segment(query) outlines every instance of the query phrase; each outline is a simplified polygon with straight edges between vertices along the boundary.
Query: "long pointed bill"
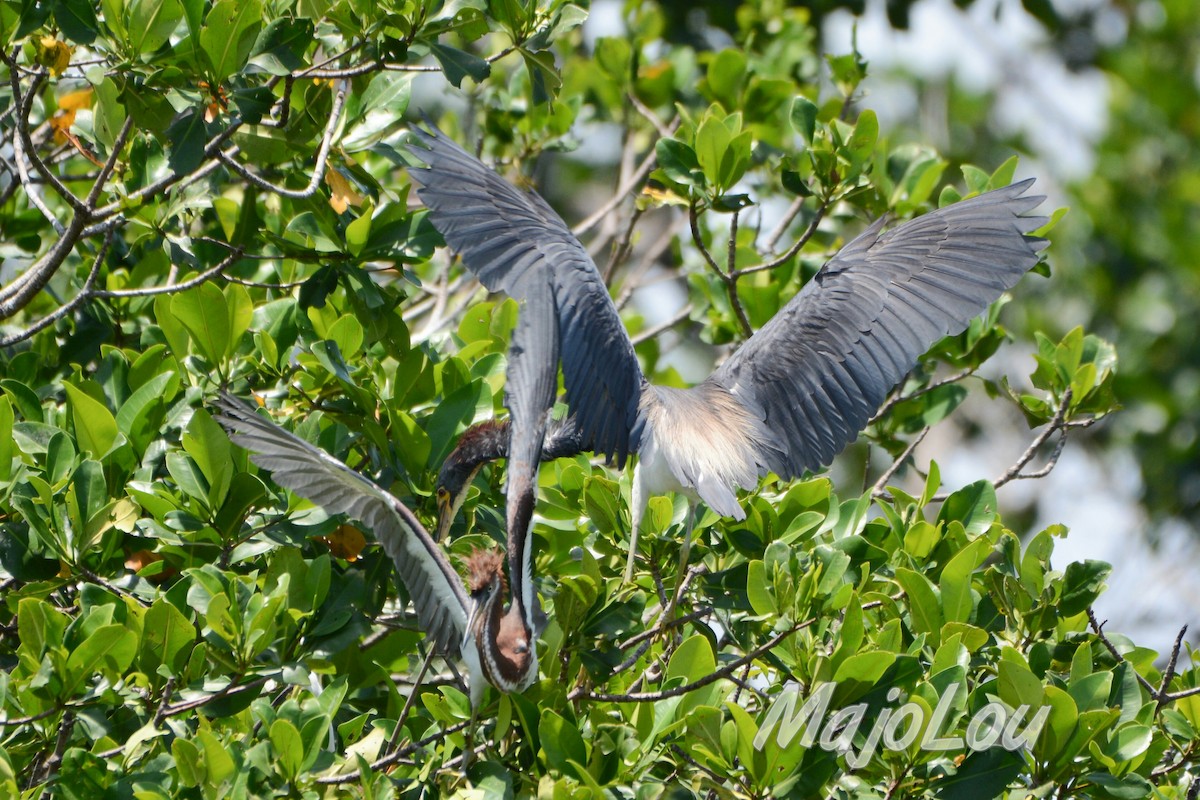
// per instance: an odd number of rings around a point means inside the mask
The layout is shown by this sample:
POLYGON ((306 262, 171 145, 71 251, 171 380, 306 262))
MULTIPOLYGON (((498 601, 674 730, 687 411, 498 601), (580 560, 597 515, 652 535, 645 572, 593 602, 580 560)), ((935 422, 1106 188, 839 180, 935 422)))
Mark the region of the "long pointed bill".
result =
POLYGON ((435 541, 441 542, 446 541, 455 515, 455 510, 452 503, 448 500, 444 501, 440 499, 438 501, 439 517, 436 532, 435 541))
POLYGON ((467 623, 464 631, 461 645, 461 649, 465 651, 469 647, 474 646, 473 638, 475 634, 475 621, 482 611, 483 602, 471 595, 469 602, 467 623))

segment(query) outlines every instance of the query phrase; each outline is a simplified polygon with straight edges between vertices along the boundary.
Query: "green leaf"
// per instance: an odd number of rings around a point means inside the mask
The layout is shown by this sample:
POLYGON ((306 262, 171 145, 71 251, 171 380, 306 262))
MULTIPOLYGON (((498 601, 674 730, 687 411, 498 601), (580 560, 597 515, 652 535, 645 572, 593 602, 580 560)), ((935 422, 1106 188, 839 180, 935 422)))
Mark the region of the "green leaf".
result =
POLYGON ((184 786, 191 787, 199 786, 205 782, 207 773, 198 748, 192 741, 184 738, 175 738, 171 744, 171 749, 179 782, 184 786))
POLYGON ((996 519, 998 506, 994 488, 989 481, 981 480, 966 486, 951 494, 943 505, 938 517, 938 521, 948 523, 954 520, 960 521, 970 536, 978 536, 986 532, 996 519))
POLYGON ((722 189, 726 186, 721 182, 722 172, 722 163, 725 158, 732 136, 724 121, 711 115, 705 118, 696 132, 695 149, 699 164, 709 184, 722 189))
POLYGON ((174 296, 170 309, 175 318, 182 324, 199 350, 212 366, 220 365, 231 342, 231 335, 229 318, 230 314, 223 293, 212 283, 204 283, 199 286, 174 296))
POLYGON ((1009 751, 999 747, 994 747, 986 750, 969 753, 953 774, 938 781, 936 797, 940 800, 977 800, 981 798, 1000 797, 1021 772, 1024 762, 1021 753, 1009 751))
POLYGON ((962 549, 950 560, 942 571, 939 583, 945 620, 949 622, 968 622, 975 603, 971 594, 971 577, 974 571, 986 558, 991 551, 990 543, 985 538, 978 538, 962 549))
POLYGON ((109 624, 96 629, 85 641, 72 651, 67 662, 68 677, 66 683, 68 693, 73 694, 87 681, 97 674, 102 674, 110 680, 116 680, 131 664, 137 652, 138 636, 122 624, 109 624))
POLYGON ((1012 657, 1006 657, 1003 653, 998 666, 999 697, 1011 707, 1016 708, 1022 705, 1036 707, 1041 705, 1043 694, 1042 683, 1023 662, 1022 656, 1010 650, 1012 657))
POLYGON ((217 82, 221 82, 242 69, 254 47, 257 36, 262 23, 262 11, 260 0, 218 0, 206 16, 199 38, 201 48, 207 55, 217 82))
POLYGON ((175 606, 162 598, 158 598, 147 611, 143 623, 143 633, 139 656, 141 671, 150 676, 156 676, 161 665, 172 675, 180 675, 186 663, 197 634, 193 625, 175 606))
POLYGON ((157 435, 168 403, 174 398, 179 386, 179 375, 172 370, 154 376, 135 391, 122 405, 115 418, 118 430, 126 436, 139 454, 145 451, 153 437, 157 435))
POLYGON ((166 138, 170 143, 171 152, 168 163, 173 172, 183 175, 191 172, 199 166, 204 157, 205 135, 204 108, 194 107, 184 112, 172 122, 167 129, 166 138))
POLYGON ((875 112, 869 109, 864 109, 860 115, 853 134, 847 143, 846 149, 854 164, 862 164, 872 156, 879 132, 879 126, 875 112))
POLYGON ((369 238, 372 224, 372 209, 369 202, 363 209, 359 217, 348 224, 346 228, 346 237, 347 249, 352 255, 357 256, 361 253, 369 238))
MULTIPOLYGON (((253 62, 261 66, 271 74, 282 77, 302 68, 306 63, 303 56, 313 42, 314 26, 312 20, 287 17, 277 17, 269 22, 259 35, 251 51, 253 62)), ((382 72, 376 77, 389 76, 400 76, 397 72, 382 72)))
POLYGON ((128 7, 127 22, 128 26, 129 44, 134 52, 141 55, 148 55, 156 51, 166 43, 183 17, 183 8, 179 0, 133 0, 128 7))
POLYGON ((790 121, 793 128, 808 144, 812 143, 815 132, 815 127, 818 114, 818 107, 805 96, 796 96, 793 101, 790 112, 790 121))
POLYGON ((1059 602, 1059 611, 1064 616, 1073 616, 1086 610, 1106 588, 1105 580, 1112 570, 1112 566, 1105 562, 1094 560, 1086 560, 1082 562, 1073 562, 1068 565, 1063 580, 1063 586, 1059 602))
POLYGON ((446 77, 456 88, 461 88, 463 78, 469 76, 477 84, 483 81, 491 72, 491 65, 485 60, 465 51, 438 43, 431 43, 430 48, 432 54, 441 66, 446 77))
POLYGON ((74 42, 87 45, 92 43, 99 32, 99 24, 94 5, 88 0, 59 0, 54 7, 55 19, 65 36, 74 42))
POLYGON ((746 57, 739 49, 729 48, 718 53, 709 64, 706 75, 707 84, 714 98, 723 105, 727 113, 739 109, 738 97, 745 78, 747 67, 746 57))
POLYGON ((15 453, 15 448, 12 436, 14 417, 13 409, 8 396, 0 396, 0 482, 7 482, 12 476, 12 463, 15 453))
POLYGON ((700 634, 694 634, 683 642, 672 655, 664 676, 664 681, 669 684, 673 678, 679 679, 676 685, 684 685, 695 681, 711 673, 715 668, 715 659, 709 639, 700 634))
POLYGON ((923 575, 907 568, 896 568, 896 579, 907 596, 913 629, 914 633, 928 633, 931 645, 935 646, 939 643, 940 633, 944 621, 936 590, 932 583, 923 575))
POLYGON ((108 408, 75 386, 65 383, 64 387, 69 401, 77 443, 81 451, 89 453, 98 459, 103 458, 113 446, 117 435, 117 423, 108 408))
POLYGON ((549 709, 543 709, 538 727, 539 737, 549 767, 570 774, 576 773, 569 763, 587 764, 587 748, 577 727, 562 716, 549 709))
POLYGON ((768 582, 764 562, 760 560, 752 560, 748 565, 746 585, 748 597, 755 614, 766 616, 779 613, 775 600, 768 587, 768 582))
POLYGON ((687 186, 695 186, 700 185, 702 175, 696 153, 689 145, 676 139, 665 137, 658 140, 656 144, 656 155, 660 168, 669 179, 677 183, 687 186))

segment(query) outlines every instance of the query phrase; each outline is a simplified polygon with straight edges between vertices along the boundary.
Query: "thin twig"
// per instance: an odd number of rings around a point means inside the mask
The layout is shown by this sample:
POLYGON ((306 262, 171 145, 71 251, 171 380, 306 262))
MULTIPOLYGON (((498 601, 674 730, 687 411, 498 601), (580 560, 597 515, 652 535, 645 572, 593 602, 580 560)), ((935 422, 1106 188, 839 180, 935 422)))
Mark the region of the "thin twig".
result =
POLYGON ((832 202, 832 198, 826 198, 818 207, 810 223, 802 234, 784 254, 772 260, 737 270, 730 275, 735 280, 743 276, 777 268, 791 259, 803 248, 815 233, 820 223, 832 202))
MULTIPOLYGON (((1126 662, 1123 656, 1103 632, 1103 625, 1097 621, 1095 614, 1092 608, 1089 606, 1086 611, 1089 622, 1094 632, 1103 645, 1107 648, 1111 655, 1119 662, 1126 662)), ((1131 669, 1138 681, 1152 696, 1156 696, 1158 691, 1154 686, 1135 669, 1131 669)))
POLYGON ((926 426, 909 444, 900 456, 894 460, 888 468, 879 478, 873 486, 871 492, 873 498, 880 499, 886 497, 885 487, 888 482, 928 434, 931 428, 926 426))
POLYGON ((727 677, 745 665, 756 660, 793 634, 815 623, 817 619, 810 619, 794 625, 775 635, 765 643, 744 656, 697 680, 675 688, 653 692, 621 694, 593 693, 577 689, 568 694, 567 700, 574 700, 580 697, 602 702, 630 703, 653 702, 683 695, 704 687, 727 677))
POLYGON ((803 196, 798 196, 793 201, 777 225, 772 231, 764 244, 764 251, 768 253, 774 252, 779 240, 803 208, 803 203, 807 198, 803 196))
POLYGON ((627 180, 623 181, 611 198, 586 218, 572 228, 572 233, 578 237, 590 230, 620 204, 629 193, 642 183, 656 164, 656 149, 652 147, 637 168, 627 180))
POLYGON ((236 248, 231 254, 214 266, 184 281, 163 286, 121 290, 104 290, 93 292, 91 297, 108 299, 119 298, 141 297, 180 292, 185 291, 201 284, 218 275, 236 263, 242 256, 241 248, 236 248))
MULTIPOLYGON (((689 225, 693 241, 708 266, 721 280, 726 286, 731 305, 744 335, 748 337, 753 334, 753 330, 739 297, 736 286, 737 274, 728 274, 719 266, 705 244, 698 223, 698 206, 693 202, 689 207, 689 225)), ((736 229, 736 217, 733 225, 736 229)))
POLYGON ((255 174, 233 158, 222 152, 218 157, 223 163, 250 183, 266 191, 295 199, 305 199, 315 194, 325 176, 333 135, 339 124, 346 97, 346 88, 343 84, 336 92, 329 118, 316 157, 316 163, 310 182, 303 190, 293 190, 273 183, 255 174))
POLYGON ((423 681, 435 653, 435 649, 431 647, 423 662, 400 714, 397 720, 391 736, 384 750, 385 757, 398 746, 400 735, 423 681))
POLYGON ((644 330, 631 338, 631 343, 635 346, 643 342, 656 337, 665 331, 689 319, 691 313, 693 309, 692 303, 688 303, 673 316, 665 321, 651 328, 644 330))
POLYGON ((85 201, 86 205, 89 210, 94 208, 99 198, 105 184, 115 168, 120 154, 132 130, 133 124, 133 117, 128 115, 114 142, 108 159, 102 167, 91 188, 85 201))
MULTIPOLYGON (((903 394, 899 391, 895 392, 877 411, 867 423, 869 425, 874 424, 900 403, 922 396, 942 386, 958 382, 972 375, 976 371, 976 367, 970 367, 959 372, 933 382, 907 395, 903 394)), ((902 388, 906 379, 901 379, 897 389, 902 388)))
MULTIPOLYGON (((449 735, 463 730, 470 724, 470 720, 461 722, 422 739, 411 743, 389 755, 383 758, 378 759, 370 764, 371 770, 379 770, 398 762, 401 758, 429 744, 442 739, 449 735)), ((315 782, 324 785, 338 785, 358 781, 362 777, 357 769, 354 772, 331 776, 318 777, 315 782)))
MULTIPOLYGON (((1050 473, 1056 465, 1065 445, 1067 430, 1076 427, 1087 427, 1096 422, 1098 418, 1066 422, 1065 415, 1069 407, 1073 391, 1068 387, 1065 391, 1053 418, 1032 442, 1025 451, 1006 472, 992 481, 994 488, 999 488, 1014 480, 1035 479, 1044 477, 1050 473), (1033 472, 1022 472, 1023 468, 1032 460, 1038 450, 1056 431, 1061 433, 1050 456, 1043 467, 1033 472)), ((934 496, 930 502, 943 502, 950 496, 947 491, 934 496)))
POLYGON ((106 234, 81 291, 76 297, 53 312, 22 331, 0 339, 0 347, 8 347, 30 337, 70 313, 78 306, 90 299, 93 286, 98 278, 101 266, 106 256, 113 237, 114 230, 110 230, 106 234))
POLYGON ((1160 710, 1169 700, 1168 688, 1175 675, 1177 661, 1188 626, 1184 625, 1179 632, 1176 639, 1163 675, 1157 698, 1156 712, 1160 710))

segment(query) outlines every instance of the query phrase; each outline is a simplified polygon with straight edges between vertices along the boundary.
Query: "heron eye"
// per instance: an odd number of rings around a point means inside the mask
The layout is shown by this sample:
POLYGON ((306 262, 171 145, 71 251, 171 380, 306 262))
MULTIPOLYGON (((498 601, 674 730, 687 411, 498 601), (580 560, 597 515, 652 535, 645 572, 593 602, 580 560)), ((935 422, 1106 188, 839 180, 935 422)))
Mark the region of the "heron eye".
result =
POLYGON ((449 496, 449 491, 444 487, 439 487, 437 490, 437 498, 442 501, 448 500, 449 496))
POLYGON ((513 652, 516 654, 525 654, 528 650, 528 645, 523 642, 516 644, 513 648, 513 652))

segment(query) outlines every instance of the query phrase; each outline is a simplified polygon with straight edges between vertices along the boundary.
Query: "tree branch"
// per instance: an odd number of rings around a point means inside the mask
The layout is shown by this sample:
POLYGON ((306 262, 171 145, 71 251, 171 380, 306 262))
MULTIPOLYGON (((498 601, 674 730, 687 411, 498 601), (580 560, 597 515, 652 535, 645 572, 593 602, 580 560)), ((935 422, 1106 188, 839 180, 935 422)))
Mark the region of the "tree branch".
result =
POLYGON ((679 687, 661 691, 621 694, 595 693, 577 689, 568 694, 567 699, 573 700, 583 697, 592 700, 604 702, 627 703, 653 702, 683 695, 704 687, 729 676, 745 665, 756 660, 793 634, 815 623, 816 618, 795 624, 774 636, 761 646, 751 651, 744 656, 697 680, 679 687))
POLYGON ((325 175, 334 132, 338 126, 346 97, 346 89, 343 84, 336 92, 328 121, 317 153, 314 171, 309 183, 304 189, 294 190, 272 183, 252 172, 235 159, 238 148, 231 148, 232 153, 220 152, 217 157, 221 162, 250 183, 264 190, 294 199, 302 199, 310 197, 317 191, 325 175))

